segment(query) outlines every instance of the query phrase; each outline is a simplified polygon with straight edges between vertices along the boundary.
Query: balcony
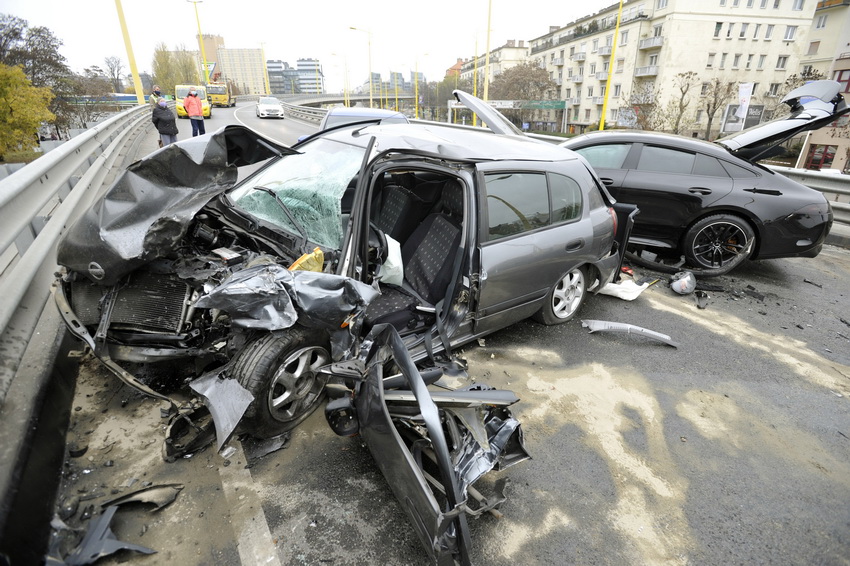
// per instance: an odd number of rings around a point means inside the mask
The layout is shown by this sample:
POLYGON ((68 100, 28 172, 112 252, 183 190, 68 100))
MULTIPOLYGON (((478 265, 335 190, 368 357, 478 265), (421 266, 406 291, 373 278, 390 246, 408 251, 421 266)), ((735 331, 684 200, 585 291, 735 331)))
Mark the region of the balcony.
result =
POLYGON ((640 41, 638 45, 638 50, 644 50, 653 49, 662 47, 663 43, 663 36, 654 36, 656 37, 647 38, 640 41))
POLYGON ((606 71, 602 71, 604 72, 599 72, 595 74, 595 78, 598 80, 603 81, 607 80, 608 76, 608 72, 606 71))
POLYGON ((658 65, 651 65, 649 66, 639 67, 635 69, 634 76, 637 77, 658 76, 658 65))
POLYGON ((576 97, 572 97, 574 98, 569 98, 565 99, 565 104, 569 106, 573 106, 581 104, 580 103, 580 98, 576 97))
POLYGON ((578 84, 583 82, 584 80, 584 76, 582 75, 574 75, 571 77, 569 77, 572 82, 578 84))
POLYGON ((597 105, 603 105, 605 100, 605 96, 595 96, 593 97, 592 98, 592 104, 597 105))
POLYGON ((561 86, 563 83, 563 79, 560 77, 553 79, 553 81, 559 86, 561 86))
POLYGON ((598 53, 600 56, 607 57, 611 55, 612 51, 612 46, 604 46, 599 48, 598 53))
POLYGON ((573 61, 579 62, 587 60, 586 59, 586 52, 576 52, 571 55, 570 58, 573 61))

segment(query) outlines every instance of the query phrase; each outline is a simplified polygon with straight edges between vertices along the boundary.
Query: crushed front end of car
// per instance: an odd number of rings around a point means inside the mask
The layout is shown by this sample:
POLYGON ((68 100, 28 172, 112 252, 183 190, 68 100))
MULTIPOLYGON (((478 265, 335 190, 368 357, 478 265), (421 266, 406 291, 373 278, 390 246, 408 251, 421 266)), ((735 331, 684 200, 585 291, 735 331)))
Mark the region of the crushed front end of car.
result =
MULTIPOLYGON (((132 165, 70 228, 58 246, 58 262, 64 269, 54 293, 58 308, 70 332, 82 340, 102 363, 127 384, 145 394, 169 402, 173 419, 190 420, 197 407, 175 402, 166 392, 192 382, 213 415, 220 415, 219 447, 241 420, 247 432, 260 437, 276 436, 294 427, 313 411, 324 397, 325 379, 317 369, 348 354, 360 327, 361 315, 376 292, 369 286, 337 274, 289 269, 307 249, 307 238, 292 242, 262 226, 219 197, 237 183, 237 168, 295 152, 267 141, 245 127, 229 126, 209 136, 175 143, 132 165), (216 394, 217 389, 232 391, 242 400, 236 413, 214 404, 234 396, 216 394)), ((277 210, 278 203, 270 199, 268 206, 277 210)))
POLYGON ((430 557, 437 564, 470 564, 470 539, 468 519, 488 512, 498 515, 497 507, 505 500, 504 492, 505 478, 495 482, 494 492, 487 497, 473 486, 483 475, 492 470, 502 470, 530 458, 524 446, 522 429, 507 407, 519 401, 513 392, 480 385, 458 390, 427 388, 444 376, 441 368, 418 370, 395 328, 389 325, 377 325, 364 340, 361 358, 352 362, 336 365, 328 370, 349 387, 342 396, 326 405, 326 416, 332 429, 340 435, 361 435, 430 557))

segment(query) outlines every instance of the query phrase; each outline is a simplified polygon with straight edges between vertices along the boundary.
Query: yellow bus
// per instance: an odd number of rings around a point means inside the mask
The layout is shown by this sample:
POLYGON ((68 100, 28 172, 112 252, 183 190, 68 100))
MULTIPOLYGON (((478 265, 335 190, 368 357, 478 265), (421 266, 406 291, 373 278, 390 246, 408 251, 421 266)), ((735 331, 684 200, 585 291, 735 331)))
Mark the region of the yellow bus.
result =
POLYGON ((202 113, 204 118, 211 118, 211 106, 207 96, 206 90, 203 86, 193 85, 175 85, 175 96, 177 116, 180 118, 187 118, 188 115, 183 105, 183 100, 188 94, 191 89, 196 89, 198 97, 201 99, 202 105, 202 113))
POLYGON ((215 83, 208 83, 206 86, 206 90, 209 97, 210 104, 213 106, 222 107, 231 107, 236 105, 236 101, 230 84, 225 82, 217 82, 215 83))

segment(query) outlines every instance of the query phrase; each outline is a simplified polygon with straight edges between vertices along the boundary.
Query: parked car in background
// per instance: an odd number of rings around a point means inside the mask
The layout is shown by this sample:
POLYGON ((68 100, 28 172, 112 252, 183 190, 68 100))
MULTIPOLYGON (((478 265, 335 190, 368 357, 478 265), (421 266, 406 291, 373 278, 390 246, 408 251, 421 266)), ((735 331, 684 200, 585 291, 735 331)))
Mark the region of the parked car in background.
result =
POLYGON ((588 160, 617 201, 636 204, 640 211, 630 238, 627 256, 642 265, 669 272, 682 270, 683 266, 705 276, 725 274, 747 259, 766 259, 786 257, 816 257, 833 222, 832 208, 822 194, 759 165, 757 161, 783 151, 779 144, 797 134, 824 126, 850 111, 836 81, 816 81, 794 90, 782 100, 792 109, 789 115, 748 129, 712 143, 673 135, 631 130, 593 132, 572 138, 559 145, 573 150, 588 160))
POLYGON ((202 113, 204 118, 211 118, 211 105, 206 90, 203 86, 193 85, 175 85, 175 107, 178 118, 188 118, 188 115, 183 105, 183 100, 188 94, 191 89, 196 89, 198 97, 201 99, 202 107, 202 113))
POLYGON ((280 100, 274 97, 259 97, 256 107, 256 116, 260 118, 284 118, 284 109, 280 100))
POLYGON ((392 110, 357 106, 351 107, 338 106, 330 108, 320 122, 319 130, 323 130, 346 124, 358 122, 379 120, 383 124, 390 124, 394 123, 403 124, 409 123, 408 118, 400 112, 392 110))

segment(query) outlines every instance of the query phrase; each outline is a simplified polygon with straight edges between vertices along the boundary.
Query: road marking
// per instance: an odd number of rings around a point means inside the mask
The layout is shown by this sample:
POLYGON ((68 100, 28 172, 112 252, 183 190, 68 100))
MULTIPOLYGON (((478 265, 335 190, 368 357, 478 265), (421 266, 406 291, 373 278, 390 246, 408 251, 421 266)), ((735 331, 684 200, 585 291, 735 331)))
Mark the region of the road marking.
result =
POLYGON ((231 524, 238 542, 238 548, 241 564, 248 566, 262 565, 273 566, 281 565, 275 545, 262 507, 262 503, 250 472, 245 466, 247 460, 239 440, 233 440, 228 444, 236 449, 230 459, 232 465, 219 467, 221 481, 227 501, 231 508, 231 524))

